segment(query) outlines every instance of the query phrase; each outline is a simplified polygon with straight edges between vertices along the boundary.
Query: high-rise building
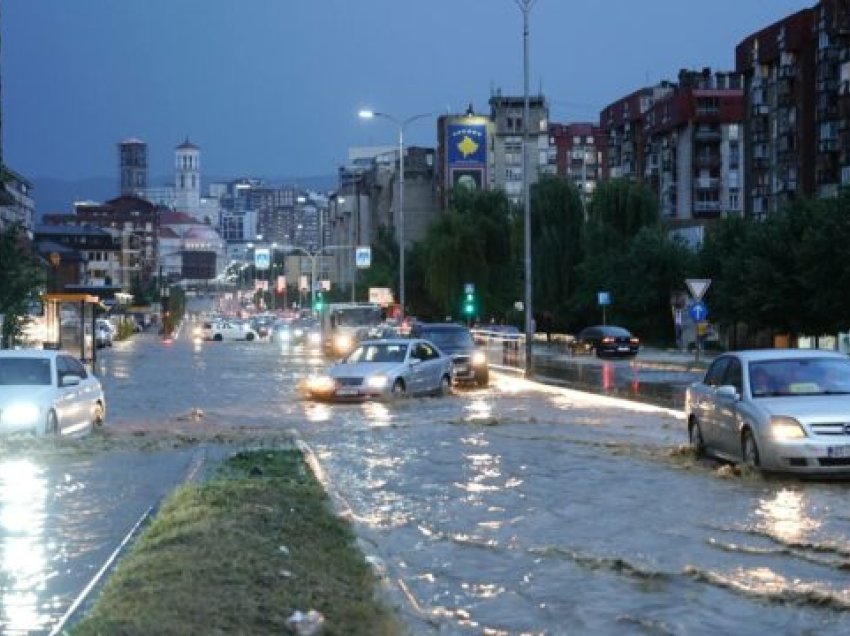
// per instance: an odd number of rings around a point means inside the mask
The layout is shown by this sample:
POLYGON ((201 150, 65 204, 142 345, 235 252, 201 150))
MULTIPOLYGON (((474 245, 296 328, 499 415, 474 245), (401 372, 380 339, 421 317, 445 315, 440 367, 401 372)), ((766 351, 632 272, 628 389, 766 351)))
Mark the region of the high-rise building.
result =
POLYGON ((143 196, 148 186, 148 176, 147 143, 135 138, 130 138, 118 143, 119 155, 120 195, 137 196, 143 196))
POLYGON ((601 177, 602 169, 607 160, 607 137, 604 130, 598 125, 590 123, 572 123, 568 124, 550 123, 549 130, 549 166, 554 166, 556 175, 572 181, 582 194, 585 204, 589 201, 601 177))
POLYGON ((175 210, 186 213, 200 220, 200 194, 201 190, 200 177, 200 148, 187 139, 175 148, 175 210))

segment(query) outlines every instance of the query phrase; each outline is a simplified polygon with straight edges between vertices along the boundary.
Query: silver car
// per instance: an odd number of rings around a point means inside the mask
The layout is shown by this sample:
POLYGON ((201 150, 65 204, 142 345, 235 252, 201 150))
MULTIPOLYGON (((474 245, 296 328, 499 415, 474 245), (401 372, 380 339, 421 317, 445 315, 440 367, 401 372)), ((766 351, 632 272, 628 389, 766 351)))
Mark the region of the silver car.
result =
POLYGON ((402 396, 408 394, 428 394, 441 395, 450 391, 452 372, 452 359, 443 353, 432 343, 423 339, 392 339, 363 341, 342 361, 331 366, 326 373, 308 378, 307 391, 312 397, 328 399, 361 399, 402 396))
POLYGON ((687 388, 685 406, 690 443, 698 455, 707 454, 735 462, 742 462, 763 470, 815 474, 850 473, 850 358, 840 353, 812 350, 769 349, 734 352, 722 355, 713 362, 702 381, 687 388))

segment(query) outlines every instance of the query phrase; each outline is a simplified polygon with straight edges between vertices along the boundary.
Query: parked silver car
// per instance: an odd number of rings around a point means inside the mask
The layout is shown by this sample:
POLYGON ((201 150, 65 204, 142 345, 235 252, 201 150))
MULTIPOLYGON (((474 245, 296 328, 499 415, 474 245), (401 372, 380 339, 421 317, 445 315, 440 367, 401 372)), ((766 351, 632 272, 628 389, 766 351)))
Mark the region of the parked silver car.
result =
POLYGON ((713 362, 702 381, 693 384, 686 391, 686 415, 690 442, 697 454, 708 454, 735 462, 742 462, 766 471, 821 474, 850 473, 850 358, 843 354, 814 350, 771 349, 734 352, 722 355, 713 362))
POLYGON ((450 392, 452 373, 452 359, 427 340, 399 338, 395 339, 362 341, 343 361, 331 366, 326 373, 311 377, 307 383, 307 391, 312 397, 330 399, 360 399, 402 396, 408 394, 428 394, 441 395, 450 392))

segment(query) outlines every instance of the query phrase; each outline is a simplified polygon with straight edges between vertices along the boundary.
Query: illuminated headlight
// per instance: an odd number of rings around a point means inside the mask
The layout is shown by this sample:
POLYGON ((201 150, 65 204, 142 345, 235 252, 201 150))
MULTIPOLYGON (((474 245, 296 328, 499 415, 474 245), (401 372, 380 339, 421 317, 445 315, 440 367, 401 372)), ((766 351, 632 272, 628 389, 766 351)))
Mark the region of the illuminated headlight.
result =
POLYGON ((376 375, 374 376, 369 376, 366 380, 366 384, 369 388, 376 389, 382 389, 386 387, 388 383, 388 378, 384 375, 376 375))
POLYGON ((310 391, 322 393, 334 391, 335 385, 335 381, 329 376, 314 376, 308 379, 308 387, 310 391))
POLYGON ((782 416, 775 416, 771 418, 771 433, 774 438, 780 440, 785 440, 805 438, 806 434, 802 426, 796 419, 782 416))
POLYGON ((282 340, 289 340, 291 336, 290 332, 288 330, 284 330, 280 332, 279 333, 278 337, 282 340))
POLYGON ((30 404, 14 404, 3 410, 2 415, 3 422, 12 425, 25 425, 38 423, 39 415, 39 409, 36 405, 30 404))
POLYGON ((202 335, 202 330, 200 327, 196 327, 194 330, 194 336, 198 337, 202 335))
POLYGON ((299 337, 303 336, 303 332, 304 333, 302 329, 295 329, 294 333, 295 337, 299 337))
POLYGON ((486 364, 486 357, 484 353, 480 351, 475 351, 471 357, 471 361, 472 365, 476 366, 480 366, 486 364))
POLYGON ((309 335, 309 340, 310 344, 316 345, 320 344, 321 340, 321 334, 316 332, 311 332, 309 335))
POLYGON ((352 344, 352 340, 350 336, 343 334, 335 336, 334 343, 335 348, 339 351, 345 351, 349 349, 352 344))

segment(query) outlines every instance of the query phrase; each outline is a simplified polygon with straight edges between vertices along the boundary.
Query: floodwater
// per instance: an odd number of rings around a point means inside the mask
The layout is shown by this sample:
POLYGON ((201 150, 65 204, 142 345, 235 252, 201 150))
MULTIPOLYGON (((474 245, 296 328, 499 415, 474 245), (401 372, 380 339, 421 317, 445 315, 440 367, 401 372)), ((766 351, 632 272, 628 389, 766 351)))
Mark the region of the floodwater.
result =
MULTIPOLYGON (((323 404, 303 399, 296 390, 301 379, 324 362, 311 353, 262 342, 197 343, 184 332, 173 344, 137 337, 101 355, 101 374, 110 401, 109 428, 132 433, 151 428, 183 427, 264 430, 270 435, 294 429, 313 451, 317 469, 341 511, 348 514, 368 556, 385 575, 389 594, 415 634, 708 634, 745 632, 756 634, 846 634, 850 623, 850 524, 846 483, 766 478, 707 461, 696 462, 687 450, 683 417, 678 411, 538 384, 496 373, 488 389, 459 389, 446 398, 414 398, 391 403, 323 404), (197 421, 185 417, 191 412, 204 413, 197 421)), ((40 515, 42 531, 32 543, 43 550, 53 540, 66 541, 88 523, 86 515, 69 508, 67 528, 40 515)), ((121 488, 114 496, 100 495, 101 513, 111 504, 120 508, 121 488)), ((85 458, 105 471, 100 480, 127 469, 85 458)), ((44 578, 62 579, 62 568, 53 565, 44 578)), ((56 492, 58 469, 43 491, 56 492)), ((81 472, 72 481, 94 488, 81 472)))

